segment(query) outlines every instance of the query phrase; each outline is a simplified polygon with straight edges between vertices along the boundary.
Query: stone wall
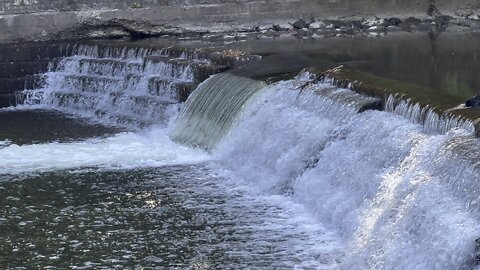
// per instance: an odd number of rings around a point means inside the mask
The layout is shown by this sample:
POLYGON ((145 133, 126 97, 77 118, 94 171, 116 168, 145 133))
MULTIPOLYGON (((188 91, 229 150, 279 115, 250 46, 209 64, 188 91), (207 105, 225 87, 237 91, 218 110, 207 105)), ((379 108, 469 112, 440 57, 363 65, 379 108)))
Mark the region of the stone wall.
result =
POLYGON ((302 18, 308 20, 315 18, 334 18, 339 19, 381 17, 427 17, 428 8, 433 4, 439 12, 452 16, 461 12, 466 13, 478 10, 480 4, 478 0, 358 0, 354 1, 348 0, 1 0, 0 5, 0 42, 17 39, 36 39, 54 32, 69 28, 83 22, 95 20, 109 20, 113 18, 118 18, 136 20, 145 20, 154 24, 166 24, 191 28, 201 27, 208 29, 214 26, 223 27, 231 27, 244 25, 302 18))

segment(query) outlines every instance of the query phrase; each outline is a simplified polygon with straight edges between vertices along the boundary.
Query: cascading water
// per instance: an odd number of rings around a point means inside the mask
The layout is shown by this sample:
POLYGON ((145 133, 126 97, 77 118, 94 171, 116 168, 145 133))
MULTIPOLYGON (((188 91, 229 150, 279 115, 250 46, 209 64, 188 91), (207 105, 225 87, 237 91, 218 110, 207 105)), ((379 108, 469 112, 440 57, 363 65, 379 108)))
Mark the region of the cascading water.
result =
MULTIPOLYGON (((217 129, 206 128, 202 137, 221 141, 212 153, 221 168, 228 167, 240 180, 267 193, 284 194, 292 200, 305 206, 322 225, 339 235, 339 241, 343 243, 345 254, 338 258, 341 262, 337 267, 344 269, 471 269, 475 263, 475 241, 480 235, 479 215, 476 206, 480 198, 476 188, 478 174, 478 140, 472 136, 471 129, 461 121, 454 125, 452 121, 437 119, 431 128, 410 122, 418 113, 406 118, 394 115, 388 112, 370 111, 357 113, 361 102, 352 97, 357 94, 345 89, 335 89, 326 83, 318 83, 299 91, 305 77, 275 84, 265 88, 243 114, 224 140, 216 136, 217 129), (351 103, 334 101, 331 97, 341 97, 351 103)), ((217 93, 203 92, 202 101, 192 97, 179 121, 190 111, 189 117, 194 118, 205 114, 205 109, 195 110, 195 106, 215 104, 217 93)), ((209 117, 205 117, 201 126, 209 126, 208 120, 220 118, 229 113, 229 106, 223 106, 220 110, 210 111, 209 117)), ((190 126, 184 123, 180 128, 185 132, 190 132, 190 126)), ((210 148, 215 144, 207 140, 204 144, 210 148)), ((415 111, 415 104, 411 107, 404 111, 415 111)))
POLYGON ((210 149, 227 133, 236 117, 243 107, 246 102, 256 93, 265 86, 262 82, 234 75, 227 73, 216 75, 200 85, 188 100, 185 106, 177 120, 170 137, 177 141, 195 146, 199 146, 210 149))
POLYGON ((417 103, 413 103, 409 100, 402 97, 397 97, 391 94, 387 99, 385 109, 388 112, 403 116, 416 123, 422 124, 426 133, 445 133, 455 128, 462 128, 474 134, 475 132, 475 126, 473 122, 467 119, 465 119, 459 116, 450 116, 447 111, 441 115, 439 114, 433 109, 428 106, 423 107, 417 103))
MULTIPOLYGON (((110 168, 154 167, 196 163, 206 164, 207 176, 191 168, 171 169, 176 172, 187 169, 187 174, 174 181, 167 191, 180 193, 183 205, 206 214, 202 222, 209 223, 201 231, 200 241, 208 251, 223 249, 228 262, 220 266, 237 268, 378 269, 472 269, 476 262, 475 240, 480 237, 480 223, 478 178, 480 171, 478 151, 480 144, 462 124, 446 124, 439 117, 431 130, 415 122, 421 112, 404 104, 405 110, 391 107, 390 112, 363 110, 366 104, 377 101, 348 90, 334 87, 328 82, 310 82, 309 74, 302 74, 293 80, 283 81, 267 86, 260 82, 230 74, 220 74, 212 77, 200 85, 184 106, 172 130, 162 128, 69 144, 60 143, 18 146, 7 141, 0 142, 0 171, 10 173, 32 172, 91 167, 110 168), (170 133, 173 140, 208 149, 211 154, 176 144, 165 135, 170 133), (412 116, 403 118, 406 110, 412 116), (446 127, 439 132, 435 132, 437 127, 446 127), (215 240, 215 233, 223 235, 215 240)), ((53 72, 47 74, 47 86, 40 102, 45 105, 52 104, 55 94, 70 89, 67 81, 72 74, 96 73, 96 97, 110 97, 113 89, 119 87, 131 98, 139 91, 143 96, 148 86, 145 78, 149 78, 147 64, 129 60, 114 66, 105 58, 100 66, 79 63, 91 61, 88 57, 77 56, 64 59, 53 72), (135 87, 124 87, 108 80, 126 71, 124 82, 134 83, 135 87), (139 83, 128 78, 140 75, 139 83), (97 80, 99 75, 107 81, 97 80)), ((63 106, 75 112, 96 111, 99 105, 76 100, 63 106)), ((83 84, 90 84, 87 79, 81 84, 74 84, 76 93, 82 93, 83 84)), ((158 179, 175 174, 168 171, 158 179)))
POLYGON ((70 113, 79 114, 104 120, 104 122, 131 126, 166 122, 177 109, 182 93, 193 87, 195 83, 195 68, 209 65, 208 60, 188 59, 186 55, 181 55, 177 58, 168 57, 167 50, 158 50, 135 48, 103 48, 96 46, 79 45, 72 48, 66 48, 73 56, 63 58, 52 62, 49 67, 49 71, 39 77, 39 89, 22 91, 19 95, 19 103, 29 106, 58 109, 70 113))
MULTIPOLYGON (((480 235, 480 216, 476 206, 480 198, 478 190, 478 150, 480 143, 465 129, 452 129, 444 134, 424 133, 424 127, 387 112, 369 111, 357 114, 355 108, 344 106, 309 91, 298 92, 295 81, 268 86, 243 115, 242 121, 230 131, 231 136, 220 144, 214 154, 219 163, 228 167, 248 184, 270 193, 287 194, 290 199, 305 206, 320 223, 338 234, 345 251, 338 269, 472 269, 475 264, 475 241, 480 235)), ((319 92, 332 87, 321 83, 315 85, 319 92)))

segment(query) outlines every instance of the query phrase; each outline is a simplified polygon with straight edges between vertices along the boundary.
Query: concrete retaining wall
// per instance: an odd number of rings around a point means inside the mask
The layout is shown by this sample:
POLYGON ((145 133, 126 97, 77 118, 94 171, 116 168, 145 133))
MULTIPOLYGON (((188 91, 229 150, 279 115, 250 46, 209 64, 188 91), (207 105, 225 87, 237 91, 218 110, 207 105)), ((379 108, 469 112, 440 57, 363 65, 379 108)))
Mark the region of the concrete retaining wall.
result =
POLYGON ((35 39, 56 31, 62 30, 93 19, 104 20, 115 18, 138 20, 146 20, 154 24, 165 24, 181 26, 189 28, 201 27, 208 28, 215 26, 229 26, 273 22, 272 21, 319 18, 364 18, 376 16, 381 17, 427 17, 427 11, 433 1, 439 11, 443 14, 454 15, 460 12, 469 12, 478 10, 480 4, 479 0, 359 0, 355 1, 347 0, 3 0, 0 4, 0 42, 16 39, 35 39))

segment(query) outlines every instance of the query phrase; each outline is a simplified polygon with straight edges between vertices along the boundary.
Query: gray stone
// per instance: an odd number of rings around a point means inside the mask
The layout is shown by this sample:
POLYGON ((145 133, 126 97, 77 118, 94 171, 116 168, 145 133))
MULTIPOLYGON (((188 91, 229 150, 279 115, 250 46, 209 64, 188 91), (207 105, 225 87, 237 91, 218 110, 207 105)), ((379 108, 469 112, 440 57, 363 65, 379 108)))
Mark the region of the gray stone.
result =
POLYGON ((472 14, 473 15, 469 15, 467 18, 471 20, 479 20, 480 18, 478 15, 472 14))
POLYGON ((401 19, 394 17, 393 18, 389 18, 384 20, 384 26, 396 26, 400 25, 402 21, 401 20, 401 19))
POLYGON ((465 104, 468 107, 480 107, 480 95, 475 95, 477 96, 474 96, 467 100, 465 104))
POLYGON ((312 29, 319 29, 325 26, 326 25, 322 22, 318 21, 316 22, 314 22, 309 25, 309 28, 312 29))
POLYGON ((392 25, 391 25, 387 27, 386 26, 386 30, 390 32, 401 31, 402 29, 400 27, 392 25))
POLYGON ((297 29, 309 28, 309 24, 305 21, 302 19, 301 19, 297 21, 292 24, 293 27, 297 29))

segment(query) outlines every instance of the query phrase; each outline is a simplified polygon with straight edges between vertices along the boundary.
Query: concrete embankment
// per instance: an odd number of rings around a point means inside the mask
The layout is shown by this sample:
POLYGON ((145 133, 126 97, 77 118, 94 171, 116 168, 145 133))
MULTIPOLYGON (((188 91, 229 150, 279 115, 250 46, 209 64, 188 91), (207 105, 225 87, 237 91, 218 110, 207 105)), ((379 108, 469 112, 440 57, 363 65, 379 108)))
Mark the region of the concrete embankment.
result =
POLYGON ((166 0, 122 0, 118 1, 104 0, 57 1, 43 0, 5 0, 0 3, 0 41, 43 39, 53 39, 57 33, 83 25, 93 26, 107 23, 110 33, 101 33, 106 29, 101 29, 88 37, 127 35, 137 28, 149 34, 159 35, 172 33, 181 34, 188 31, 199 32, 246 30, 265 24, 293 22, 301 18, 308 22, 319 20, 331 19, 347 21, 377 18, 404 18, 413 17, 421 19, 442 17, 437 23, 444 23, 454 17, 465 27, 478 22, 480 3, 472 0, 451 1, 443 0, 389 0, 385 1, 373 0, 354 1, 342 0, 329 1, 291 0, 184 0, 180 1, 166 0), (126 20, 130 23, 123 23, 119 28, 118 20, 126 20), (111 20, 117 20, 112 24, 111 20))

